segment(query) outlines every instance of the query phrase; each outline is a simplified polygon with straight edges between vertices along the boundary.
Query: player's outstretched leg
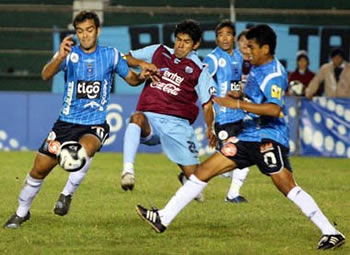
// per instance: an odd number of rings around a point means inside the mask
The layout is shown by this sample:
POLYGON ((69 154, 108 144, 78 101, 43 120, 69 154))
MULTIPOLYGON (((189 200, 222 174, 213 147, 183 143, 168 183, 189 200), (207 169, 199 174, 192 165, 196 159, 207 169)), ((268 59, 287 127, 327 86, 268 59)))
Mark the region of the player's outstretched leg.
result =
POLYGON ((154 230, 158 233, 161 233, 165 231, 166 230, 166 226, 164 226, 161 222, 160 215, 159 217, 158 209, 155 209, 149 210, 140 205, 136 205, 136 210, 139 216, 144 220, 151 225, 154 230))
POLYGON ((226 202, 237 203, 241 203, 248 202, 244 197, 240 195, 240 189, 244 183, 249 171, 249 168, 245 168, 243 169, 237 169, 233 170, 232 179, 231 185, 229 190, 225 199, 226 202))

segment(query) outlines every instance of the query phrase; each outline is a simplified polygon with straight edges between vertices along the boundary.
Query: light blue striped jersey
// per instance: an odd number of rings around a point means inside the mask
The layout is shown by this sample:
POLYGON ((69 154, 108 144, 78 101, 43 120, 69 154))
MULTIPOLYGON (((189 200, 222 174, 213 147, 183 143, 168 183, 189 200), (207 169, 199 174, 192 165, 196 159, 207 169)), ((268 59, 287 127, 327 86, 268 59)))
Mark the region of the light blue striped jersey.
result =
MULTIPOLYGON (((203 61, 209 67, 209 72, 212 76, 216 82, 217 97, 224 97, 227 93, 227 92, 232 90, 232 82, 241 82, 242 72, 243 58, 239 51, 234 50, 232 56, 217 46, 212 52, 205 57, 203 61)), ((215 115, 215 122, 221 125, 229 123, 233 123, 239 121, 243 119, 245 115, 244 111, 240 109, 233 109, 225 107, 221 107, 214 103, 215 115)))
POLYGON ((249 100, 253 103, 261 104, 268 103, 273 103, 279 105, 282 109, 280 117, 259 116, 254 114, 248 114, 243 123, 243 130, 238 137, 240 140, 247 141, 257 141, 259 142, 263 139, 271 139, 289 148, 289 132, 285 117, 287 114, 284 102, 285 91, 286 91, 288 84, 288 75, 281 63, 276 58, 268 63, 260 66, 253 66, 250 71, 244 91, 249 100))
POLYGON ((64 86, 63 103, 60 114, 59 119, 71 123, 86 125, 103 124, 106 119, 106 111, 110 96, 110 92, 114 77, 114 73, 118 74, 123 78, 128 74, 129 68, 126 61, 122 57, 120 53, 117 49, 111 47, 101 46, 97 46, 96 50, 92 53, 85 53, 78 45, 72 47, 72 50, 60 66, 59 70, 65 72, 65 82, 64 86))

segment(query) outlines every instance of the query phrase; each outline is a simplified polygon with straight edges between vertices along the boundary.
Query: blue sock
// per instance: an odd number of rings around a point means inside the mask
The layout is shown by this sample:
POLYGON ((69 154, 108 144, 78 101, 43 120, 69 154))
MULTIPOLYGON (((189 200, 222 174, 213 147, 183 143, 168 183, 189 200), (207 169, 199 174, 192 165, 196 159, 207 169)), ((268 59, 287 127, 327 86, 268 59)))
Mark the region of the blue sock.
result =
POLYGON ((128 172, 134 174, 134 170, 133 167, 138 147, 140 143, 141 132, 141 128, 136 124, 132 123, 129 123, 127 127, 124 135, 123 156, 123 173, 128 172))

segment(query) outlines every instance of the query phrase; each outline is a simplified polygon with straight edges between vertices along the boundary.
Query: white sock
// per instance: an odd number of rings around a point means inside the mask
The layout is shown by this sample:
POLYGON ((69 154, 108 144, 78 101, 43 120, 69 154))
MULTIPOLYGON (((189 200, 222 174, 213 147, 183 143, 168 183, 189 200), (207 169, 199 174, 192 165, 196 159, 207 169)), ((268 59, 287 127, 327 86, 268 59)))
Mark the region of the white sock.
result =
POLYGON ((21 217, 22 217, 26 216, 31 206, 33 200, 36 195, 39 191, 44 180, 42 179, 36 179, 32 177, 28 174, 25 180, 21 191, 18 199, 19 205, 17 209, 16 214, 21 217))
POLYGON ((168 226, 171 222, 182 209, 190 202, 206 187, 208 183, 199 180, 193 173, 189 178, 189 179, 184 185, 180 187, 176 193, 162 210, 159 210, 159 214, 161 221, 163 225, 168 226))
POLYGON ((69 195, 73 195, 73 194, 82 182, 84 179, 91 164, 92 158, 88 158, 88 159, 85 165, 81 170, 74 172, 70 173, 66 184, 62 192, 62 194, 66 196, 69 195))
POLYGON ((244 183, 249 171, 249 168, 246 168, 242 169, 237 169, 233 170, 232 180, 230 188, 227 194, 228 199, 232 199, 240 195, 240 189, 244 183))
POLYGON ((323 235, 328 235, 337 234, 338 232, 337 231, 324 215, 312 197, 304 191, 301 187, 297 186, 296 186, 288 193, 287 197, 297 205, 307 217, 311 219, 314 224, 320 229, 323 235))

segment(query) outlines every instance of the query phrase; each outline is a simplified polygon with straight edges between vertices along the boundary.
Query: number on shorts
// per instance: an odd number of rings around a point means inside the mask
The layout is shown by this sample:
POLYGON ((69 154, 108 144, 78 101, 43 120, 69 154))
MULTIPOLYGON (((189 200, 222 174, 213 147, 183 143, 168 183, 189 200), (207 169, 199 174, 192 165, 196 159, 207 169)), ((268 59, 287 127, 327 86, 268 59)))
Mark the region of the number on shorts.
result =
POLYGON ((198 153, 197 149, 196 151, 196 146, 194 142, 190 141, 187 141, 187 142, 189 145, 189 147, 188 147, 191 153, 198 153))
POLYGON ((270 152, 265 153, 264 156, 264 162, 267 163, 265 164, 269 166, 273 165, 276 165, 277 161, 277 160, 274 153, 270 151, 270 152))

